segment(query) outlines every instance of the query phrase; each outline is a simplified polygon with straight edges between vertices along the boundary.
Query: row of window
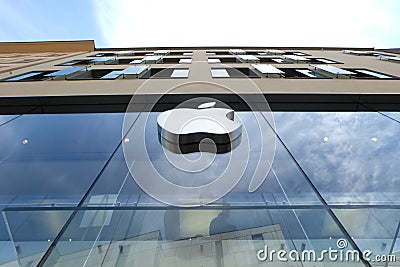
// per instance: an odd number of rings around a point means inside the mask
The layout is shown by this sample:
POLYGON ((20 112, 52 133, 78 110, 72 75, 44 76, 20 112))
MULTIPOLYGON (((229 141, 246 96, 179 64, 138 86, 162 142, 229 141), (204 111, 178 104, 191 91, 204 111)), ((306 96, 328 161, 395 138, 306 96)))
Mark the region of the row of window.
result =
POLYGON ((190 64, 193 60, 189 57, 167 57, 152 55, 154 56, 147 56, 143 58, 138 57, 134 58, 125 58, 105 57, 101 57, 94 59, 82 59, 72 60, 56 65, 59 66, 68 66, 89 65, 97 65, 101 64, 110 65, 127 65, 131 64, 135 65, 142 64, 158 64, 162 63, 167 64, 190 64))
POLYGON ((346 50, 341 51, 346 54, 361 56, 371 56, 379 58, 381 60, 389 61, 391 62, 400 63, 400 57, 396 56, 393 56, 389 54, 378 52, 362 51, 346 50))
MULTIPOLYGON (((278 68, 269 64, 252 64, 251 68, 245 67, 215 67, 211 68, 211 74, 213 78, 291 78, 323 79, 342 78, 369 79, 398 79, 399 77, 367 69, 363 68, 340 68, 329 65, 310 65, 312 68, 278 68)), ((56 80, 64 79, 67 80, 104 80, 141 78, 145 79, 152 78, 187 78, 189 74, 189 68, 152 68, 148 65, 136 65, 123 69, 88 69, 88 66, 77 66, 55 71, 34 71, 14 76, 1 80, 3 82, 29 81, 56 80)))
MULTIPOLYGON (((136 56, 146 56, 159 55, 191 56, 193 55, 193 51, 185 50, 179 50, 173 51, 167 50, 145 51, 140 51, 126 50, 128 51, 106 52, 101 52, 87 56, 90 57, 113 57, 136 56)), ((206 54, 211 56, 222 55, 258 55, 262 56, 269 55, 290 55, 305 56, 309 56, 311 55, 303 52, 293 51, 283 51, 275 49, 257 50, 230 49, 228 50, 214 50, 206 51, 206 54)))
MULTIPOLYGON (((192 57, 167 57, 156 55, 151 56, 130 58, 106 57, 100 57, 93 59, 82 59, 72 60, 56 65, 59 66, 68 66, 91 65, 101 64, 110 65, 128 65, 151 64, 192 64, 192 57)), ((277 57, 264 56, 244 55, 239 55, 235 56, 208 56, 208 63, 212 64, 225 63, 267 63, 290 64, 296 63, 323 64, 344 64, 341 62, 324 58, 307 58, 302 56, 292 55, 285 55, 277 57)))

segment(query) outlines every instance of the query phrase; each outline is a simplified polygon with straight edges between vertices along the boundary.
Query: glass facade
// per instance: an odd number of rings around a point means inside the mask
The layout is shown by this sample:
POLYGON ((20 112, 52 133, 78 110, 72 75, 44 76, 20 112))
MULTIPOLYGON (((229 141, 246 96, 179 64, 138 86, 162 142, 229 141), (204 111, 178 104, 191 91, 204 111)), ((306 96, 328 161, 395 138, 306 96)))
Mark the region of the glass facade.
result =
MULTIPOLYGON (((123 144, 129 142, 134 148, 140 134, 146 140, 147 155, 139 154, 135 155, 135 173, 146 174, 146 165, 141 163, 146 155, 159 173, 168 173, 171 182, 187 187, 199 186, 213 181, 228 164, 227 154, 215 154, 211 167, 196 173, 179 173, 166 157, 158 137, 156 118, 161 112, 138 112, 131 115, 128 137, 122 135, 125 113, 83 113, 0 115, 0 208, 2 212, 0 223, 0 266, 260 266, 397 266, 397 262, 349 261, 320 257, 322 252, 331 248, 338 250, 338 240, 347 241, 342 252, 371 250, 372 257, 394 255, 399 261, 400 244, 399 240, 400 152, 398 138, 400 131, 399 112, 273 112, 275 127, 259 129, 252 112, 241 111, 236 113, 247 130, 247 142, 243 141, 233 150, 239 150, 246 145, 250 152, 248 160, 239 155, 238 161, 248 161, 241 179, 229 193, 209 204, 197 207, 180 207, 167 205, 151 197, 138 186, 125 160, 123 144), (272 165, 266 178, 259 188, 250 194, 248 187, 255 168, 263 140, 259 138, 258 131, 267 131, 276 138, 274 162, 259 162, 272 165), (277 253, 270 255, 271 250, 290 252, 298 260, 280 261, 277 253), (303 251, 311 254, 301 259, 303 251), (310 250, 317 254, 315 260, 310 250)), ((208 152, 195 152, 184 155, 187 159, 194 160, 208 152)))

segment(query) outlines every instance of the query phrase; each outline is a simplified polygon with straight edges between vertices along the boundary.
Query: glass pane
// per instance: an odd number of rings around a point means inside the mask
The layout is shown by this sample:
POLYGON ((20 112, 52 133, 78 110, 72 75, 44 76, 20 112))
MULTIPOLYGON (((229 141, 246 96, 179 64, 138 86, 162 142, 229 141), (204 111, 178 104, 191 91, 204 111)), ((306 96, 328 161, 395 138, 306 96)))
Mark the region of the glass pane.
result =
MULTIPOLYGON (((8 211, 4 212, 4 217, 7 221, 13 246, 13 254, 17 253, 19 266, 36 266, 46 251, 50 246, 68 219, 72 212, 73 211, 8 211)), ((4 259, 0 258, 0 264, 4 259)))
POLYGON ((342 204, 346 205, 359 204, 398 204, 400 189, 400 167, 399 163, 400 149, 398 139, 400 132, 399 124, 377 113, 362 112, 358 113, 346 112, 287 112, 273 114, 278 132, 293 155, 329 204, 342 204))
MULTIPOLYGON (((391 255, 399 256, 396 244, 400 220, 400 211, 396 209, 375 209, 371 208, 369 209, 350 209, 352 210, 341 209, 334 210, 334 212, 347 231, 362 251, 368 250, 372 251, 371 259, 375 259, 377 255, 387 257, 391 255)), ((375 266, 383 266, 386 264, 377 262, 375 266)), ((391 263, 389 263, 389 266, 398 266, 391 263)), ((397 263, 399 259, 397 258, 397 263)))
POLYGON ((121 134, 123 114, 111 114, 79 114, 25 115, 0 127, 0 148, 0 180, 2 185, 0 189, 0 202, 4 200, 3 204, 10 205, 20 203, 26 205, 64 205, 78 202, 91 184, 121 139, 121 134))
MULTIPOLYGON (((157 125, 157 118, 160 113, 154 112, 150 113, 144 112, 134 116, 139 116, 124 142, 135 150, 135 160, 132 172, 129 171, 122 147, 120 147, 100 177, 97 183, 90 193, 85 205, 94 206, 101 203, 104 197, 114 195, 116 199, 108 204, 112 206, 128 205, 155 206, 166 205, 149 197, 136 182, 131 173, 144 177, 148 180, 154 181, 154 187, 159 186, 158 179, 153 173, 154 169, 167 180, 180 185, 192 187, 207 184, 217 179, 226 168, 236 168, 239 176, 239 182, 220 199, 212 204, 218 206, 225 204, 244 207, 272 205, 322 205, 319 199, 286 150, 280 143, 276 143, 275 157, 270 171, 256 176, 255 172, 260 164, 266 166, 271 165, 266 158, 261 156, 262 142, 268 143, 272 148, 275 141, 263 139, 260 134, 260 129, 253 114, 249 112, 237 112, 235 116, 241 120, 249 135, 248 139, 243 138, 233 152, 235 164, 229 164, 230 153, 215 154, 198 152, 191 152, 182 157, 170 152, 160 143, 157 125), (186 172, 181 169, 194 166, 187 160, 199 158, 203 155, 203 160, 211 159, 214 163, 207 168, 186 172), (256 191, 250 192, 249 187, 255 177, 258 177, 261 184, 256 191), (146 147, 144 151, 139 150, 144 138, 146 147), (251 141, 248 145, 245 140, 251 141), (247 148, 249 150, 247 159, 247 148)), ((264 135, 273 137, 274 134, 269 127, 263 127, 264 135)), ((178 199, 190 199, 189 193, 173 196, 178 199)), ((203 196, 206 202, 207 197, 203 196)))
POLYGON ((211 69, 211 73, 213 78, 229 78, 230 76, 227 71, 226 69, 211 69))
MULTIPOLYGON (((336 248, 337 239, 343 237, 338 226, 334 222, 325 210, 274 210, 258 209, 254 210, 225 208, 201 210, 197 209, 123 210, 114 210, 108 223, 101 226, 95 226, 81 227, 81 221, 87 211, 83 210, 77 214, 54 249, 45 266, 100 266, 104 265, 117 266, 198 266, 248 266, 262 264, 269 266, 300 266, 316 263, 319 257, 321 262, 329 262, 333 266, 344 266, 342 261, 331 262, 327 256, 321 257, 321 251, 325 249, 336 248), (306 256, 304 260, 285 262, 280 263, 276 255, 271 258, 262 259, 263 253, 259 251, 283 250, 299 256, 304 251, 315 250, 315 257, 311 256, 310 260, 306 256)), ((364 266, 358 262, 352 262, 351 266, 364 266)), ((349 246, 345 251, 353 248, 349 246)))
POLYGON ((86 66, 78 66, 76 67, 72 67, 60 70, 46 75, 45 76, 55 77, 58 76, 66 76, 72 74, 76 72, 81 71, 87 68, 86 66))
POLYGON ((173 70, 172 75, 171 73, 171 78, 187 78, 189 74, 189 69, 177 69, 173 70))

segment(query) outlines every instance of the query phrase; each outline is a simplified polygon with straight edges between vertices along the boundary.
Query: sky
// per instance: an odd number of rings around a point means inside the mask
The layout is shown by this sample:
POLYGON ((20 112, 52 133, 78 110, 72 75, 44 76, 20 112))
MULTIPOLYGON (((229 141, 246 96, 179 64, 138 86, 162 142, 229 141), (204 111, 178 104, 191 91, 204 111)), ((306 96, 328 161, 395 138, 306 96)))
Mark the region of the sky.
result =
POLYGON ((141 47, 164 46, 262 46, 266 47, 283 46, 369 47, 384 48, 400 47, 400 0, 338 0, 332 1, 312 0, 281 0, 277 1, 267 0, 240 1, 234 0, 204 0, 200 1, 180 0, 149 0, 143 1, 121 0, 0 0, 0 41, 94 40, 97 47, 141 47))

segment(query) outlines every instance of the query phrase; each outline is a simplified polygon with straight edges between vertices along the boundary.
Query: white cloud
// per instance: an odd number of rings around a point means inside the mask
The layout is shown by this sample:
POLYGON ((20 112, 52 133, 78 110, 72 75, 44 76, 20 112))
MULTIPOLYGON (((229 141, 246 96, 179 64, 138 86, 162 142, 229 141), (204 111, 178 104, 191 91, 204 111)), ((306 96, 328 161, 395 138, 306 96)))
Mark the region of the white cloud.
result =
POLYGON ((195 1, 172 0, 168 1, 155 0, 141 1, 119 0, 93 0, 99 25, 106 42, 103 46, 125 47, 130 46, 136 47, 143 46, 192 46, 223 45, 275 46, 385 46, 385 40, 380 40, 384 35, 389 37, 394 24, 390 9, 394 2, 390 0, 341 0, 331 1, 307 0, 301 1, 283 0, 278 2, 258 0, 249 2, 220 0, 216 1, 209 0, 195 1))

